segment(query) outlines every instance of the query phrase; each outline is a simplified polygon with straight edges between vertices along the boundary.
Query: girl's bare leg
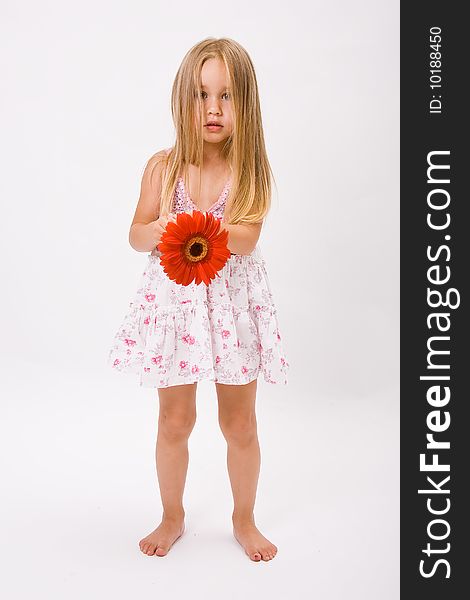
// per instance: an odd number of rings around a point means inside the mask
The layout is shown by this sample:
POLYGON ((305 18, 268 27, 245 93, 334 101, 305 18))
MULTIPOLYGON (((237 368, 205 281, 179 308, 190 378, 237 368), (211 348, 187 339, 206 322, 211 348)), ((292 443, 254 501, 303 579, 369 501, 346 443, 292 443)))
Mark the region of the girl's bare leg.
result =
POLYGON ((253 513, 260 468, 260 451, 257 433, 257 425, 255 407, 257 379, 245 385, 229 385, 216 383, 219 411, 219 424, 227 443, 227 464, 234 501, 234 508, 232 516, 233 532, 235 537, 252 560, 256 561, 273 559, 277 552, 277 547, 261 534, 255 524, 253 513))
POLYGON ((196 420, 196 393, 197 383, 173 386, 158 389, 160 407, 159 411, 157 441, 156 446, 156 463, 159 486, 163 507, 162 521, 156 529, 139 542, 140 549, 144 554, 162 556, 167 554, 171 546, 183 533, 185 512, 183 506, 183 495, 189 459, 188 446, 188 440, 196 420))

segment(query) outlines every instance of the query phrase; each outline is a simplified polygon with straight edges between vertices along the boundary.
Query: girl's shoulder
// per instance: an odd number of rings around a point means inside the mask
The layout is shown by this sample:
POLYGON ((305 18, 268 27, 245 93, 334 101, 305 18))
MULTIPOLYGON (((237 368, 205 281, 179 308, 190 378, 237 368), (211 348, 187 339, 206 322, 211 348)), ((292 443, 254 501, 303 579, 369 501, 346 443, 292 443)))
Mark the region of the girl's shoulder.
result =
POLYGON ((161 186, 161 181, 163 177, 163 173, 166 169, 168 162, 168 156, 172 149, 173 148, 166 148, 158 151, 151 155, 147 160, 144 168, 143 179, 148 179, 151 183, 155 179, 159 182, 156 184, 161 186))
POLYGON ((157 219, 160 213, 160 206, 164 171, 167 165, 167 157, 172 148, 166 148, 156 152, 150 156, 145 165, 142 176, 140 195, 132 223, 148 223, 157 219))
POLYGON ((148 159, 148 163, 152 163, 153 164, 163 162, 165 162, 168 156, 172 150, 172 148, 166 148, 156 152, 148 159))

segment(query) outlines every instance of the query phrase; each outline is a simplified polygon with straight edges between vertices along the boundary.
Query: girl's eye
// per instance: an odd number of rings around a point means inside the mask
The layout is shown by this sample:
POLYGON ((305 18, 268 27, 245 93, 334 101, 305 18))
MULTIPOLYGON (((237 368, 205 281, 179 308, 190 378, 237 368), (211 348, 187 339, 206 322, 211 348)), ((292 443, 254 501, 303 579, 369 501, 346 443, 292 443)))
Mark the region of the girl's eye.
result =
MULTIPOLYGON (((230 99, 230 94, 229 92, 225 92, 221 95, 229 97, 230 99)), ((203 99, 204 97, 204 96, 206 93, 207 92, 201 91, 200 93, 200 97, 201 95, 203 99)))

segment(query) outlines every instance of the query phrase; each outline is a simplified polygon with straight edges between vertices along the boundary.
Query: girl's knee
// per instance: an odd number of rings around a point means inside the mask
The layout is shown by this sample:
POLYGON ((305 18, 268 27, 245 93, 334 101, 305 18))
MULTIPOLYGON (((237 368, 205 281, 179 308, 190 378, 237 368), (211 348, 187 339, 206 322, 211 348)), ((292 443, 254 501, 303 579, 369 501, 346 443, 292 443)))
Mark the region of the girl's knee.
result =
POLYGON ((178 440, 188 438, 194 426, 196 419, 196 394, 197 384, 185 384, 187 385, 174 386, 167 388, 159 389, 159 396, 160 404, 158 420, 158 424, 159 432, 163 433, 167 438, 178 440))
POLYGON ((228 442, 240 445, 245 445, 250 443, 257 436, 257 425, 255 416, 252 412, 251 414, 239 415, 233 415, 228 418, 219 418, 219 424, 222 432, 225 438, 228 442))
POLYGON ((188 438, 195 424, 196 416, 194 413, 171 411, 160 413, 158 425, 159 432, 169 439, 176 441, 180 441, 188 438))

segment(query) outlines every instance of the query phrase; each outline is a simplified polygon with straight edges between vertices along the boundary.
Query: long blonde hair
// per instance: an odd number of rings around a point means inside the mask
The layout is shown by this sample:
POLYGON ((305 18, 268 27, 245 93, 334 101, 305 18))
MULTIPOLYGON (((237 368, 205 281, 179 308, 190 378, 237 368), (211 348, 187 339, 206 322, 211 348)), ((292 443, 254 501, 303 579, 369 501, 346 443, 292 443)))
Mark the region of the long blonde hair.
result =
POLYGON ((271 204, 271 195, 273 174, 266 154, 256 74, 251 60, 245 49, 232 39, 209 37, 194 45, 186 54, 177 72, 172 89, 171 106, 176 135, 174 147, 161 159, 165 162, 162 174, 162 188, 159 214, 166 215, 171 212, 175 187, 181 172, 187 180, 189 163, 199 167, 203 162, 203 127, 205 119, 201 102, 198 109, 195 98, 200 98, 202 65, 210 58, 219 58, 224 62, 231 90, 233 113, 233 132, 226 141, 222 150, 223 158, 228 162, 232 173, 230 190, 226 200, 224 223, 256 223, 262 221, 268 214, 271 204), (199 127, 195 127, 197 109, 199 112, 199 127))

